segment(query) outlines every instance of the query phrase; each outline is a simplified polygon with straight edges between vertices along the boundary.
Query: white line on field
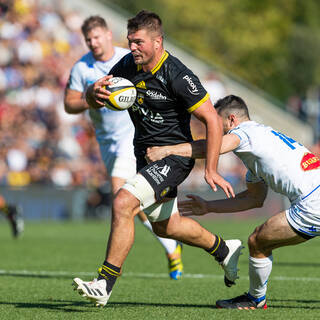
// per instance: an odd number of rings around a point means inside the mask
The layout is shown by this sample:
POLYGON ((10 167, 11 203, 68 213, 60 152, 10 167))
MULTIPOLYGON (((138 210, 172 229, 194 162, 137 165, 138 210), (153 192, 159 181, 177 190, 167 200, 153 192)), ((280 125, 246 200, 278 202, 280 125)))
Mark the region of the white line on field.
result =
MULTIPOLYGON (((77 276, 82 276, 95 277, 98 273, 90 272, 83 272, 61 271, 44 271, 16 270, 0 270, 0 275, 6 275, 29 276, 47 276, 51 277, 68 276, 72 277, 77 276)), ((142 273, 126 272, 121 275, 124 277, 129 277, 152 278, 168 278, 168 273, 142 273)), ((279 276, 270 277, 270 280, 285 281, 299 281, 316 282, 320 282, 320 278, 310 277, 293 277, 279 276)), ((187 273, 182 275, 184 278, 199 279, 206 279, 211 278, 218 279, 222 279, 224 275, 206 274, 189 274, 187 273)), ((241 280, 248 280, 248 276, 241 276, 241 280)))

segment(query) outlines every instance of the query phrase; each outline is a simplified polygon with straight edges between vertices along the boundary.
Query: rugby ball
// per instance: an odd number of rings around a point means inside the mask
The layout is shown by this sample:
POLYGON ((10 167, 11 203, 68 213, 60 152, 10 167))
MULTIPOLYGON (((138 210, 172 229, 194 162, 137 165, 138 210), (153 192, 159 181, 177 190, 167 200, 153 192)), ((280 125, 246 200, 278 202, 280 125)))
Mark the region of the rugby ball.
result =
POLYGON ((105 88, 111 92, 109 99, 105 101, 105 106, 110 109, 116 111, 120 111, 125 110, 131 107, 134 103, 136 99, 137 92, 135 87, 133 83, 125 78, 119 77, 114 77, 110 79, 111 84, 105 88))

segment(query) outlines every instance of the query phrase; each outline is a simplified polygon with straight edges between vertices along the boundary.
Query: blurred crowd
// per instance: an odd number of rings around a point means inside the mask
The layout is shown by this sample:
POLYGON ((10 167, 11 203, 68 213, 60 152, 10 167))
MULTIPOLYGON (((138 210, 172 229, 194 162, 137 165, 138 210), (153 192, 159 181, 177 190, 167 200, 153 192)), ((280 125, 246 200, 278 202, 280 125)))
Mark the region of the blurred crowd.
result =
POLYGON ((298 95, 294 95, 289 98, 286 105, 287 109, 290 113, 294 115, 302 121, 310 124, 313 130, 314 144, 311 148, 319 157, 320 155, 320 88, 310 88, 304 97, 298 95))
POLYGON ((105 180, 105 171, 101 161, 98 147, 95 140, 94 131, 86 115, 67 115, 64 110, 63 101, 64 90, 71 67, 75 61, 85 53, 86 49, 80 32, 80 28, 84 17, 74 11, 70 12, 63 8, 53 7, 35 0, 0 0, 0 129, 0 181, 1 185, 18 186, 25 186, 31 184, 53 184, 59 186, 98 185, 105 180))
MULTIPOLYGON (((80 29, 82 22, 86 17, 85 13, 67 9, 58 1, 24 0, 0 0, 0 145, 0 185, 19 187, 34 184, 48 184, 64 187, 86 186, 97 187, 105 182, 106 174, 95 138, 93 128, 87 114, 69 115, 65 113, 63 103, 64 91, 72 65, 87 51, 80 29)), ((222 83, 214 72, 209 72, 204 84, 214 102, 227 93, 222 83)), ((225 158, 220 169, 233 181, 237 181, 241 175, 238 161, 230 155, 225 158)), ((199 162, 187 183, 193 187, 203 184, 203 163, 199 162)), ((204 133, 201 124, 193 119, 192 124, 194 138, 201 138, 204 133)), ((125 43, 124 39, 114 39, 120 43, 125 43)))

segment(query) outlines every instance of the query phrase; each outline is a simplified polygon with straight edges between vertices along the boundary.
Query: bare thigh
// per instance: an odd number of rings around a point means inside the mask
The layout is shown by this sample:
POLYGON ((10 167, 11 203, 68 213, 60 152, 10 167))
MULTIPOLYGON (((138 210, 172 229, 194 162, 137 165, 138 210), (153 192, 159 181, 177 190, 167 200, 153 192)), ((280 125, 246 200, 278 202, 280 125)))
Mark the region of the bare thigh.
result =
POLYGON ((271 255, 273 249, 285 246, 294 245, 307 241, 292 230, 286 218, 285 212, 284 211, 277 214, 270 218, 264 223, 255 229, 253 233, 249 238, 249 248, 251 256, 259 258, 260 257, 267 256, 271 255))

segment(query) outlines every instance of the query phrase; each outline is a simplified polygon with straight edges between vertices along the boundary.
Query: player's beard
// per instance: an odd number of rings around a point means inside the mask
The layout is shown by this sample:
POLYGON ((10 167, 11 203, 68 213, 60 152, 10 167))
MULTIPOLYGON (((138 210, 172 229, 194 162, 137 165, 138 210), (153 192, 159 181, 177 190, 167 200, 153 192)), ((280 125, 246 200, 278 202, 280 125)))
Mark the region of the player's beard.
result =
POLYGON ((146 65, 150 64, 153 59, 154 55, 153 56, 148 58, 143 56, 143 55, 138 54, 140 55, 135 56, 137 57, 134 56, 134 60, 137 65, 146 65))
POLYGON ((102 56, 103 58, 104 53, 101 47, 96 47, 98 48, 93 48, 92 51, 92 53, 95 59, 97 60, 101 60, 102 56))

